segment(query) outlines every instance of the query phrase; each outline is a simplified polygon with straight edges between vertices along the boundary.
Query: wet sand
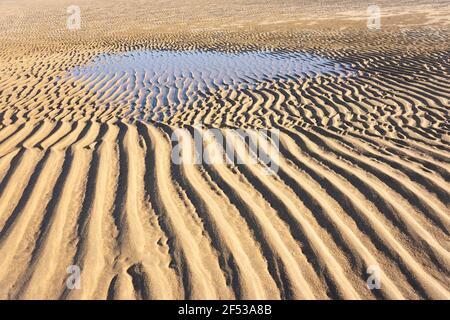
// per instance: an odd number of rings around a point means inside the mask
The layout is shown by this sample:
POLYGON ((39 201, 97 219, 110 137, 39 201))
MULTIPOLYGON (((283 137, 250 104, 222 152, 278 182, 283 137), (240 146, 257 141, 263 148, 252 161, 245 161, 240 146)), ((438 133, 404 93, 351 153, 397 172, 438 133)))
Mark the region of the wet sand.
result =
MULTIPOLYGON (((381 30, 367 30, 367 2, 350 0, 338 5, 328 1, 253 1, 243 5, 240 1, 94 1, 80 0, 82 22, 80 30, 66 30, 67 8, 72 1, 40 0, 1 1, 0 6, 0 230, 0 299, 450 299, 450 144, 449 5, 442 1, 378 1, 382 11, 381 30), (279 156, 271 159, 278 169, 271 175, 261 163, 173 163, 174 135, 190 142, 209 129, 217 129, 239 153, 244 142, 229 130, 279 130, 279 156), (81 267, 81 289, 71 290, 66 284, 69 265, 81 267), (369 290, 366 282, 374 265, 381 271, 381 289, 369 290)), ((206 154, 224 151, 220 142, 211 137, 202 141, 206 154)))

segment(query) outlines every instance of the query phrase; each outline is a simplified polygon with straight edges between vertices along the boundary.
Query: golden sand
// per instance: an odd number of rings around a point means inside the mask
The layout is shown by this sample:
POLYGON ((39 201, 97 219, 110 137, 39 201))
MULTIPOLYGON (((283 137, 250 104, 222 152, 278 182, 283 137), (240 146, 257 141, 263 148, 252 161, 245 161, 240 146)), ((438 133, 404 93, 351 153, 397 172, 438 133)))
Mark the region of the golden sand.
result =
MULTIPOLYGON (((13 0, 0 2, 0 299, 362 299, 450 299, 450 123, 449 26, 450 6, 447 1, 377 1, 382 11, 381 30, 367 30, 367 2, 359 0, 335 1, 220 1, 142 1, 78 0, 82 21, 81 30, 66 29, 67 11, 73 0, 13 0), (208 86, 206 91, 193 92, 190 100, 170 94, 153 107, 148 99, 127 89, 134 74, 109 77, 101 73, 78 79, 69 76, 77 68, 92 65, 99 56, 144 51, 243 53, 248 52, 303 52, 328 59, 346 68, 345 72, 263 79, 251 86, 208 86), (178 128, 185 128, 184 140, 192 140, 199 124, 225 132, 231 128, 276 129, 280 131, 278 170, 269 176, 258 163, 228 164, 176 164, 170 159, 174 145, 170 138, 178 128), (81 267, 81 288, 73 290, 67 287, 67 268, 72 265, 81 267), (381 289, 371 290, 367 288, 368 269, 376 265, 381 273, 381 289)), ((235 137, 227 137, 227 142, 235 146, 243 142, 235 137)))

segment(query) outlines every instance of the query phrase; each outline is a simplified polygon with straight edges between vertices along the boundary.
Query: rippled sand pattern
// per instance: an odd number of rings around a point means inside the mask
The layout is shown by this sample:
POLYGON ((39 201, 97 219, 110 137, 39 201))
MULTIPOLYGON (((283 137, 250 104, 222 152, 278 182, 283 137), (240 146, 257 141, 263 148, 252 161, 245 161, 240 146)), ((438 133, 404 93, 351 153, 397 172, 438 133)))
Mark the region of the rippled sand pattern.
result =
MULTIPOLYGON (((0 73, 0 298, 19 299, 360 299, 450 299, 450 79, 448 3, 440 1, 379 1, 387 16, 380 31, 367 31, 365 18, 367 2, 348 0, 341 6, 304 1, 228 1, 169 2, 78 0, 85 15, 81 31, 65 30, 65 1, 0 1, 0 73), (276 129, 281 132, 276 174, 268 175, 261 164, 177 164, 170 160, 175 143, 171 138, 182 127, 185 142, 203 133, 197 124, 222 131, 228 144, 237 147, 245 143, 237 136, 224 134, 233 128, 276 129), (66 285, 70 264, 81 268, 81 289, 71 291, 66 285), (367 289, 367 269, 377 265, 381 273, 381 289, 367 289)), ((213 136, 207 143, 221 149, 213 136)))

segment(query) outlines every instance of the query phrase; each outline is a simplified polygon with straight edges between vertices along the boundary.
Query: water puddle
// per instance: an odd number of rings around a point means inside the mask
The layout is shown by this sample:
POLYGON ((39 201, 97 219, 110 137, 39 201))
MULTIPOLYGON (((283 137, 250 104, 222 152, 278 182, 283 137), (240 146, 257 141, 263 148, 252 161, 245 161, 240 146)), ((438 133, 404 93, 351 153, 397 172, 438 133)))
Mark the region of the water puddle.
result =
POLYGON ((98 56, 89 64, 77 67, 69 72, 68 78, 82 84, 96 95, 98 99, 110 102, 129 103, 138 108, 148 107, 181 105, 191 103, 199 99, 199 95, 206 95, 218 90, 256 88, 260 83, 268 81, 291 80, 297 81, 301 78, 312 77, 323 74, 342 75, 346 73, 346 67, 326 58, 306 53, 294 52, 272 52, 250 51, 235 53, 227 53, 215 51, 166 51, 142 50, 116 54, 103 54, 98 56))

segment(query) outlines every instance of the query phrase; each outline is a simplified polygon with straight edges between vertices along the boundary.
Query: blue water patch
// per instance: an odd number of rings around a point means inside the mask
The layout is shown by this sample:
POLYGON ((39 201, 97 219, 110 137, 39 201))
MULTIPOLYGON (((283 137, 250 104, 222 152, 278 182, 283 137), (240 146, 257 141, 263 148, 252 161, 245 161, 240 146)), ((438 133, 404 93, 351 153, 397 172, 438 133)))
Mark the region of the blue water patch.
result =
POLYGON ((326 74, 333 75, 341 75, 345 73, 346 67, 330 59, 307 53, 280 51, 247 51, 235 53, 230 53, 215 51, 177 51, 139 50, 113 54, 101 54, 86 65, 76 67, 68 73, 67 78, 81 83, 96 94, 98 99, 104 99, 109 102, 130 103, 135 107, 144 108, 148 107, 181 105, 191 103, 199 98, 199 93, 203 95, 223 89, 237 89, 254 88, 259 84, 266 81, 289 80, 297 81, 302 78, 326 74))

